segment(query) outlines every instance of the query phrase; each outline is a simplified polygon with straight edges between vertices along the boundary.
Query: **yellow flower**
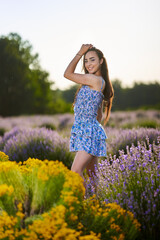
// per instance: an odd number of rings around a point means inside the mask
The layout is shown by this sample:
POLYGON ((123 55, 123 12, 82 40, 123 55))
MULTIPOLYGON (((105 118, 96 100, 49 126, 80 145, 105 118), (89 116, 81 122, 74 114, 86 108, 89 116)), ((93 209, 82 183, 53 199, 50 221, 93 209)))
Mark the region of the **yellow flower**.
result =
POLYGON ((134 218, 134 214, 132 212, 128 211, 127 212, 127 213, 129 216, 132 221, 134 218))
POLYGON ((80 204, 79 203, 78 198, 72 195, 67 195, 71 192, 66 192, 66 194, 63 194, 62 197, 65 203, 66 203, 70 206, 74 203, 80 204))
POLYGON ((71 188, 73 192, 81 192, 83 195, 83 197, 85 193, 85 189, 83 185, 83 179, 78 175, 80 174, 71 171, 67 171, 69 172, 66 175, 66 180, 64 184, 64 190, 65 188, 67 189, 71 188), (74 178, 74 182, 73 180, 74 178))
POLYGON ((60 239, 73 240, 77 240, 77 238, 80 234, 80 233, 73 229, 70 229, 65 221, 65 217, 66 209, 63 205, 59 205, 54 208, 48 213, 42 214, 43 219, 35 220, 32 225, 29 226, 29 231, 26 236, 27 236, 26 240, 28 239, 30 240, 34 239, 38 239, 37 235, 38 236, 41 236, 41 238, 45 239, 62 240, 60 239))
POLYGON ((0 151, 0 161, 9 161, 9 159, 8 155, 7 155, 3 152, 0 151))
POLYGON ((121 230, 119 226, 114 223, 113 223, 110 225, 111 229, 114 229, 118 232, 121 230))
POLYGON ((18 220, 17 219, 16 217, 10 216, 4 211, 2 211, 0 215, 0 239, 15 239, 15 234, 14 230, 15 226, 16 225, 18 220))
POLYGON ((136 220, 138 219, 134 219, 133 222, 133 223, 138 231, 139 229, 140 231, 141 224, 136 220))
POLYGON ((20 219, 23 219, 25 215, 26 214, 24 214, 21 212, 17 212, 16 215, 18 217, 20 217, 20 219))
POLYGON ((118 239, 119 240, 124 240, 125 238, 124 234, 121 233, 118 239))
POLYGON ((110 237, 114 240, 118 240, 116 236, 112 236, 110 237))
POLYGON ((14 190, 13 186, 8 186, 7 184, 4 184, 0 185, 0 197, 6 194, 10 196, 10 194, 11 196, 14 190))
POLYGON ((103 213, 103 217, 106 217, 104 218, 108 217, 108 212, 107 211, 103 213))
POLYGON ((110 223, 113 223, 115 220, 112 216, 110 219, 110 223))
POLYGON ((18 166, 16 162, 6 161, 8 162, 0 162, 0 173, 6 173, 10 171, 11 169, 11 171, 16 170, 18 170, 18 166))
POLYGON ((63 239, 70 240, 77 240, 77 238, 80 234, 80 233, 73 229, 68 228, 64 227, 60 228, 62 229, 59 229, 52 239, 55 240, 59 240, 63 239))
POLYGON ((100 240, 101 238, 101 234, 96 235, 95 233, 91 231, 90 234, 91 235, 81 236, 80 235, 79 240, 100 240))
POLYGON ((77 216, 72 213, 71 213, 69 218, 71 221, 75 221, 79 218, 77 216))
POLYGON ((83 228, 83 224, 80 222, 79 221, 77 228, 81 230, 83 228))

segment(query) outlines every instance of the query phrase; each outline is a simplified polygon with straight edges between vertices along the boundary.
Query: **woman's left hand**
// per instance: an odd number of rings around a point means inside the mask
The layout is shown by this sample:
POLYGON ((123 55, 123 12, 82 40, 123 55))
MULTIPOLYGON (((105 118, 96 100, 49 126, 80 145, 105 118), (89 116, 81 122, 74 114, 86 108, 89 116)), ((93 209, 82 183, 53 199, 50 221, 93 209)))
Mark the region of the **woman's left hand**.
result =
POLYGON ((88 51, 88 49, 92 48, 94 46, 91 44, 83 44, 80 49, 78 53, 78 54, 83 55, 88 51))

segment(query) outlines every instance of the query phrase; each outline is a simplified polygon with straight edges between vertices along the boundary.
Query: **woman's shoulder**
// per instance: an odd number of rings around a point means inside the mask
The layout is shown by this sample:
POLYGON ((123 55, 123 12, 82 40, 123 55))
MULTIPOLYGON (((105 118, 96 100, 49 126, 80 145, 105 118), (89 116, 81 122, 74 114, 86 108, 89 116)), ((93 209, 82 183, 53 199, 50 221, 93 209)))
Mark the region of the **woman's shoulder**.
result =
POLYGON ((105 85, 105 81, 102 76, 95 76, 95 80, 93 86, 91 86, 91 89, 98 91, 102 90, 103 88, 104 90, 105 85))

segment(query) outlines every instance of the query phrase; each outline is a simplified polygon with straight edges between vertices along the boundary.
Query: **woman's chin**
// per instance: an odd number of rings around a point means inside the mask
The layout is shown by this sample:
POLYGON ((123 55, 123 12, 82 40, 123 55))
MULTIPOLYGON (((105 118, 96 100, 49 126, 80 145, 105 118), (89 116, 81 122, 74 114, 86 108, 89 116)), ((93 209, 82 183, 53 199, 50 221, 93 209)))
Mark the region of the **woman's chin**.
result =
POLYGON ((91 70, 87 72, 90 74, 94 74, 94 70, 91 70))

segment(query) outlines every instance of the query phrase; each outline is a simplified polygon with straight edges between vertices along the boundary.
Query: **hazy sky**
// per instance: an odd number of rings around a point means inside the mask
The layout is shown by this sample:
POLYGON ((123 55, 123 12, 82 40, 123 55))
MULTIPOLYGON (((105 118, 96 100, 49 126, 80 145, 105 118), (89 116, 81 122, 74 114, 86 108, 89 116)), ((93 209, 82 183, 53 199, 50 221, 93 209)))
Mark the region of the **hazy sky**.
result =
MULTIPOLYGON (((116 78, 120 79, 125 86, 130 86, 135 81, 141 81, 145 82, 157 80, 160 81, 160 0, 68 0, 0 0, 0 35, 6 35, 12 32, 16 32, 21 36, 23 40, 28 40, 33 47, 33 53, 38 53, 42 68, 50 73, 50 79, 55 82, 55 87, 64 89, 74 84, 63 77, 64 71, 70 61, 77 52, 83 43, 91 43, 96 47, 103 51, 108 63, 109 72, 111 80, 116 78)), ((77 72, 81 71, 81 61, 77 68, 77 72)))

